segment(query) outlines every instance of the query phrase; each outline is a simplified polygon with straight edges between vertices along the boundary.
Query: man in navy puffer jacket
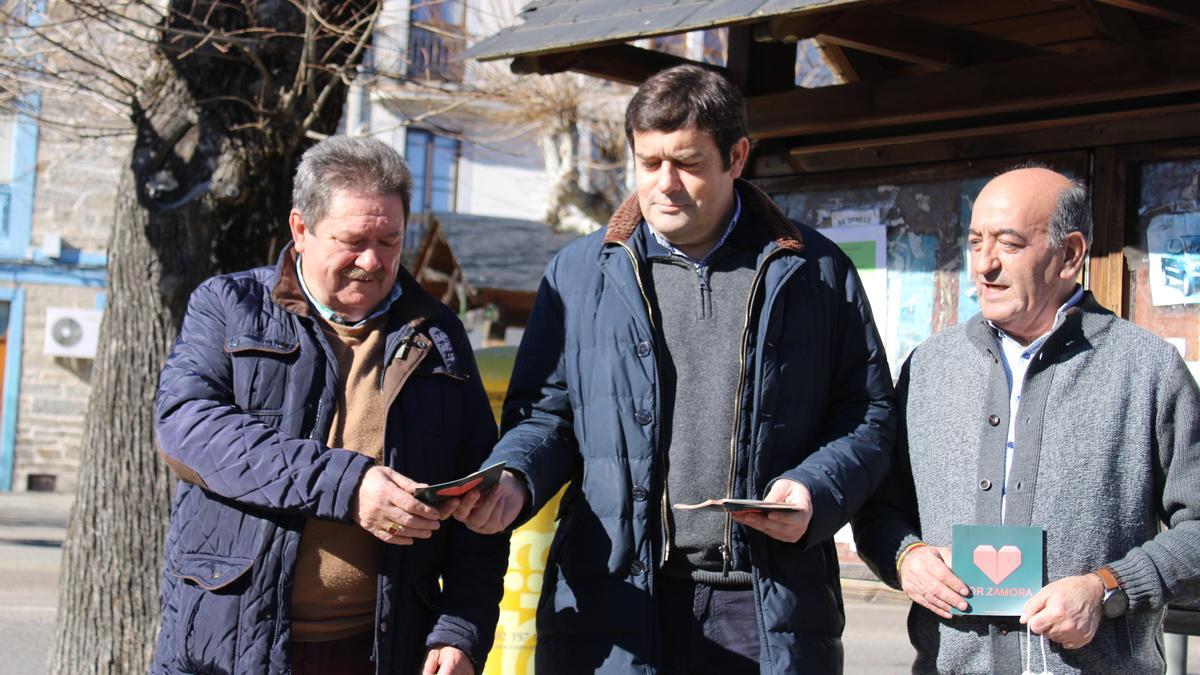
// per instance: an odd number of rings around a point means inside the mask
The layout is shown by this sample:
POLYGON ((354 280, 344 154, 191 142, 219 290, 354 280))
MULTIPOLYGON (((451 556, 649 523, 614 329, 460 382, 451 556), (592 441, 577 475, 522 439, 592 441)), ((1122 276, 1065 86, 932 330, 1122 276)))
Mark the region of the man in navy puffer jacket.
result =
POLYGON ((538 608, 538 673, 840 673, 843 615, 833 538, 887 473, 894 430, 894 396, 888 366, 861 284, 848 258, 817 231, 790 223, 765 193, 738 179, 750 153, 743 99, 730 83, 710 71, 686 65, 656 74, 640 87, 626 111, 626 131, 636 158, 637 193, 614 214, 607 228, 566 247, 547 268, 520 350, 505 406, 503 437, 489 461, 506 460, 510 469, 495 492, 465 498, 455 516, 479 532, 496 532, 531 516, 567 483, 538 608), (712 498, 761 499, 790 504, 793 511, 725 513, 673 509, 712 498))
POLYGON ((452 311, 426 294, 398 264, 413 180, 398 153, 376 140, 333 137, 306 151, 297 172, 290 223, 293 239, 276 266, 210 278, 195 291, 160 382, 156 410, 160 452, 180 478, 164 558, 161 630, 152 672, 254 674, 479 673, 493 639, 508 549, 507 536, 480 536, 449 518, 457 499, 434 508, 415 499, 417 488, 470 473, 495 444, 495 426, 464 330, 452 311))

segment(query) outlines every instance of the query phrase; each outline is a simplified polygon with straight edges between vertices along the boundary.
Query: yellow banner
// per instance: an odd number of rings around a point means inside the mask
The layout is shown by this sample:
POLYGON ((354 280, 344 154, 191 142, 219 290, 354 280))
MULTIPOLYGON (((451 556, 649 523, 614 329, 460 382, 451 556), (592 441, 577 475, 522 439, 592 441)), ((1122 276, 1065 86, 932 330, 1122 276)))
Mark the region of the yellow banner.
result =
POLYGON ((505 592, 501 602, 495 642, 484 671, 484 675, 532 675, 534 671, 534 651, 536 644, 535 615, 548 553, 555 526, 554 518, 561 495, 561 491, 537 516, 515 531, 512 536, 508 569, 504 581, 505 592))
MULTIPOLYGON (((483 675, 532 675, 534 671, 534 651, 536 644, 535 616, 548 553, 555 527, 555 517, 562 494, 561 490, 535 517, 512 534, 508 569, 504 579, 505 592, 501 604, 494 646, 488 657, 483 675)), ((499 420, 516 350, 509 347, 478 349, 476 354, 481 374, 495 417, 499 420)))

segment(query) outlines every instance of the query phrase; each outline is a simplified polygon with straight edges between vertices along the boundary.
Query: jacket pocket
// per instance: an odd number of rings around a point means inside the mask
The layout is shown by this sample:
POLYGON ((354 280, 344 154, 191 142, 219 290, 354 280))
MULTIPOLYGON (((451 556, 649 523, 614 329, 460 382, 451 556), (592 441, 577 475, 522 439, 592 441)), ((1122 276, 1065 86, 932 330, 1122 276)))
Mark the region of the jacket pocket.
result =
POLYGON ((290 369, 297 360, 299 344, 293 341, 269 339, 258 336, 241 335, 227 338, 224 348, 230 359, 232 388, 236 404, 246 411, 267 410, 279 410, 284 406, 290 369))
POLYGON ((179 609, 179 622, 177 626, 177 649, 181 666, 190 673, 232 673, 237 659, 240 614, 243 596, 248 586, 254 560, 249 558, 196 553, 184 553, 171 573, 180 580, 175 589, 176 605, 179 609))
POLYGON ((282 421, 282 410, 250 410, 246 413, 255 419, 273 428, 280 428, 282 421))

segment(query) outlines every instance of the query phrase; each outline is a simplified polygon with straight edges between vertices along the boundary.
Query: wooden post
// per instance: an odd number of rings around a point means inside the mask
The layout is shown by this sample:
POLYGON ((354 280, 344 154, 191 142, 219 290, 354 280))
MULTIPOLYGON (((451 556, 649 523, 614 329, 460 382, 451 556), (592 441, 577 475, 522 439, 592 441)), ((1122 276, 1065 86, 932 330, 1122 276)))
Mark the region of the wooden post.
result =
POLYGON ((1091 248, 1088 286, 1100 304, 1123 317, 1128 317, 1129 311, 1126 281, 1127 271, 1123 248, 1125 238, 1128 191, 1127 164, 1113 147, 1102 147, 1095 150, 1093 162, 1093 182, 1091 187, 1093 219, 1093 240, 1091 248))

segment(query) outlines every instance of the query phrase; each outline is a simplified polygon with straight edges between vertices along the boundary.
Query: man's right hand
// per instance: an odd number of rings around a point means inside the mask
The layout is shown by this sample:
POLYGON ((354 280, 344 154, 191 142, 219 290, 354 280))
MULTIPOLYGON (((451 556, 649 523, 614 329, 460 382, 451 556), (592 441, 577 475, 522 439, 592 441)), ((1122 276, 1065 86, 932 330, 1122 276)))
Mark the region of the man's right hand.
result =
POLYGON ((388 544, 409 545, 417 539, 427 539, 440 527, 438 510, 417 500, 413 493, 426 486, 384 466, 375 466, 368 470, 361 481, 352 507, 356 521, 361 527, 388 544))
POLYGON ((949 619, 953 617, 950 611, 951 606, 965 611, 969 606, 965 599, 969 593, 967 586, 953 574, 946 561, 950 554, 949 549, 930 546, 920 546, 910 550, 903 559, 899 574, 902 589, 912 601, 926 608, 941 617, 949 619))
POLYGON ((491 489, 482 493, 478 490, 473 490, 464 495, 453 516, 473 531, 482 534, 492 534, 506 530, 521 512, 529 499, 528 491, 522 479, 505 469, 498 483, 491 489))

